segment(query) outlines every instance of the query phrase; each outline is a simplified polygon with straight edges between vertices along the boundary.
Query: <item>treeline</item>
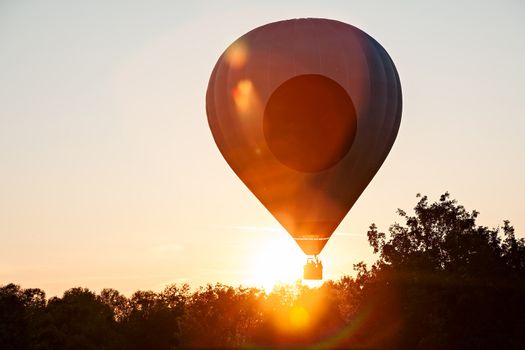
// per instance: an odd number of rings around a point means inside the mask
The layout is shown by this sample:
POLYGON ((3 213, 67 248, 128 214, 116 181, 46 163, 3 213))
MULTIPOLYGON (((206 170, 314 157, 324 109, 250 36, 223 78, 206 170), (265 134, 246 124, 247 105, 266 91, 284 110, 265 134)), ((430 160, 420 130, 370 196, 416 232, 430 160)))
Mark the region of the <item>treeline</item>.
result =
POLYGON ((429 203, 426 197, 420 197, 413 216, 398 210, 404 224, 393 223, 388 233, 381 232, 372 224, 368 233, 369 243, 379 258, 371 268, 362 263, 356 264, 357 276, 326 282, 319 288, 309 288, 300 284, 280 287, 269 293, 253 288, 233 287, 217 284, 192 290, 186 285, 170 285, 161 292, 138 291, 129 298, 112 289, 104 289, 98 294, 83 288, 71 288, 63 296, 47 299, 41 289, 23 289, 13 283, 0 287, 0 349, 181 349, 194 347, 207 348, 264 348, 268 347, 389 349, 525 349, 525 240, 515 238, 513 227, 506 221, 501 228, 490 229, 476 224, 477 211, 469 212, 446 194, 434 203, 429 203))

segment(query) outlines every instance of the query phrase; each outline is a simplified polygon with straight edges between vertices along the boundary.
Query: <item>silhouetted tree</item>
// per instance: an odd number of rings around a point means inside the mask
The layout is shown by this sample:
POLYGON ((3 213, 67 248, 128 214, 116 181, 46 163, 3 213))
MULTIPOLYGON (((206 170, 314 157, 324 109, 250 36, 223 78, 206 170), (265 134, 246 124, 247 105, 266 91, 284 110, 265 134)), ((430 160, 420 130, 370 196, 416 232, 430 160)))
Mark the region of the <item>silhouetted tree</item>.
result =
POLYGON ((34 326, 35 320, 46 305, 45 294, 41 289, 22 289, 18 286, 13 284, 9 284, 0 288, 0 349, 8 350, 13 349, 28 349, 30 346, 30 338, 34 336, 37 330, 34 326))
POLYGON ((181 322, 185 312, 186 304, 189 294, 189 286, 185 285, 180 288, 174 285, 168 287, 161 293, 157 293, 150 291, 141 291, 135 292, 129 301, 130 307, 130 312, 122 321, 124 326, 129 349, 170 349, 181 344, 181 322))
POLYGON ((389 346, 394 348, 413 349, 497 349, 522 348, 525 343, 525 252, 523 239, 517 240, 512 227, 506 220, 502 228, 491 229, 476 225, 477 211, 468 212, 446 193, 437 202, 429 204, 426 196, 421 197, 415 208, 415 215, 411 216, 402 210, 398 210, 406 225, 396 223, 389 228, 389 237, 372 225, 368 234, 370 244, 379 257, 373 268, 371 281, 364 290, 363 300, 380 303, 380 299, 394 296, 398 311, 390 310, 389 316, 396 316, 387 323, 396 326, 396 341, 389 340, 389 346))
POLYGON ((37 340, 40 348, 47 349, 111 349, 118 348, 120 341, 118 330, 111 308, 105 304, 92 292, 83 288, 72 288, 64 293, 62 298, 55 297, 50 299, 44 313, 41 315, 40 326, 42 330, 37 340))
POLYGON ((216 284, 215 286, 209 285, 199 288, 191 297, 184 325, 184 347, 236 347, 246 343, 249 337, 258 326, 261 319, 261 313, 259 303, 263 293, 255 288, 237 288, 216 284))
POLYGON ((131 306, 129 301, 124 295, 120 294, 117 290, 109 288, 105 288, 100 292, 99 300, 106 305, 110 307, 115 321, 121 322, 126 319, 129 315, 131 311, 131 306))

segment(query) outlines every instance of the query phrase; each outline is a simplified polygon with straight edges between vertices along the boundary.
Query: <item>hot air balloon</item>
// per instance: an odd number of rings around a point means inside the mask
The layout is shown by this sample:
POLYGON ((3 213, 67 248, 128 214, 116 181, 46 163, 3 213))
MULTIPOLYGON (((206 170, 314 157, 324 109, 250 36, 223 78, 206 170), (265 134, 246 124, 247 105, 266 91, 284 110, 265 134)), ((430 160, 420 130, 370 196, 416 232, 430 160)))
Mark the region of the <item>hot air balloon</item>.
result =
POLYGON ((305 18, 281 21, 261 26, 243 35, 230 45, 219 58, 210 77, 206 97, 206 109, 210 128, 217 146, 227 162, 237 175, 294 239, 316 268, 307 271, 310 265, 305 265, 305 278, 321 279, 317 257, 337 227, 381 166, 393 144, 400 125, 402 105, 400 80, 393 62, 383 47, 369 35, 354 26, 330 19, 305 18))

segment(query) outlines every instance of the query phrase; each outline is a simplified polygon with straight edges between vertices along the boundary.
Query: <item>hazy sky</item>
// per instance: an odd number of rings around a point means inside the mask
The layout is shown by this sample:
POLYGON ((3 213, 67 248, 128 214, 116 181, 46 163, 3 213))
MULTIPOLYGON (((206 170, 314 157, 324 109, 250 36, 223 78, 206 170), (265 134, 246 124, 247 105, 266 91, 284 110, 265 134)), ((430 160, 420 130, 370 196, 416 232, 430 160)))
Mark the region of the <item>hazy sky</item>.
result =
POLYGON ((436 1, 432 2, 368 1, 13 1, 0 1, 0 285, 10 282, 45 289, 51 296, 73 286, 85 286, 95 290, 110 286, 126 293, 139 289, 159 289, 169 282, 187 282, 195 286, 218 281, 235 285, 261 283, 266 259, 272 257, 271 267, 289 281, 289 273, 300 275, 301 253, 293 241, 229 168, 215 145, 206 120, 204 98, 210 72, 223 49, 243 33, 268 22, 297 17, 326 17, 353 24, 370 34, 384 46, 394 60, 402 80, 404 110, 398 138, 385 163, 331 239, 322 254, 328 279, 352 273, 352 263, 374 261, 366 239, 367 226, 374 221, 384 231, 396 219, 395 208, 412 209, 419 191, 434 199, 447 190, 469 209, 481 211, 480 223, 494 228, 509 218, 521 237, 525 232, 525 108, 525 7, 522 1, 436 1))

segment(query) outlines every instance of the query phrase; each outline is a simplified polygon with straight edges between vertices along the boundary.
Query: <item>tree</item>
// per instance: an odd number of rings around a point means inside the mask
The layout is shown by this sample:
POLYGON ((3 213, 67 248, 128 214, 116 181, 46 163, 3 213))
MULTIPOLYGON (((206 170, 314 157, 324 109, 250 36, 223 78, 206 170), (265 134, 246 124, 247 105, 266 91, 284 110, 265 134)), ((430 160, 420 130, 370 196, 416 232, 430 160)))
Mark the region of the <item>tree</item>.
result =
POLYGON ((128 343, 128 349, 171 349, 180 345, 181 341, 181 322, 184 315, 189 292, 189 285, 184 285, 180 288, 174 285, 171 285, 166 287, 162 293, 157 293, 150 291, 141 291, 135 292, 129 301, 129 312, 122 322, 125 328, 125 332, 128 343))
POLYGON ((379 257, 372 270, 372 282, 366 285, 362 299, 369 301, 394 296, 400 313, 388 322, 399 325, 395 342, 389 339, 391 347, 417 349, 454 349, 522 348, 525 342, 525 239, 516 239, 513 228, 506 220, 501 228, 492 229, 476 225, 477 211, 468 212, 446 193, 436 202, 429 205, 427 196, 422 196, 414 209, 415 215, 411 216, 402 210, 397 210, 406 225, 396 223, 390 227, 388 236, 372 224, 368 233, 369 242, 379 257))
POLYGON ((37 340, 38 348, 47 349, 115 349, 120 347, 121 341, 111 308, 105 304, 92 292, 84 288, 73 288, 65 291, 62 298, 55 297, 50 299, 44 313, 41 316, 39 336, 37 340))
POLYGON ((109 288, 105 288, 100 292, 99 300, 106 305, 109 306, 112 312, 114 319, 118 322, 122 321, 128 317, 131 310, 130 302, 127 298, 114 289, 109 288))
POLYGON ((33 335, 35 330, 34 325, 39 312, 46 306, 45 293, 39 289, 21 289, 19 285, 10 284, 0 287, 0 348, 5 350, 16 349, 27 349, 30 345, 30 339, 33 335))
POLYGON ((184 342, 184 347, 207 347, 224 348, 239 347, 248 341, 261 322, 261 311, 260 303, 264 293, 254 288, 235 288, 219 284, 213 285, 209 284, 205 287, 201 287, 191 295, 183 328, 184 342))

